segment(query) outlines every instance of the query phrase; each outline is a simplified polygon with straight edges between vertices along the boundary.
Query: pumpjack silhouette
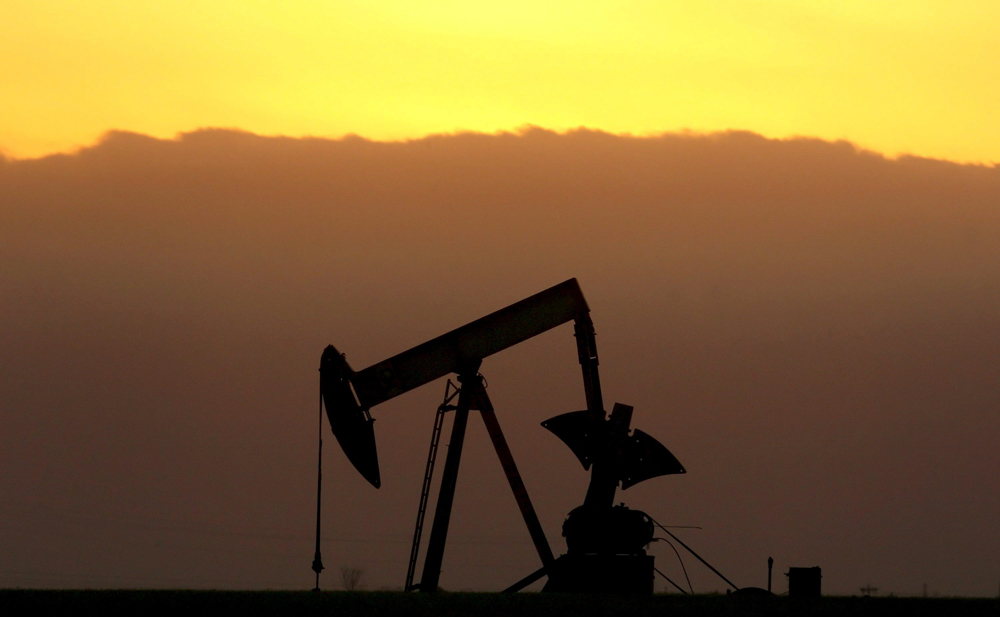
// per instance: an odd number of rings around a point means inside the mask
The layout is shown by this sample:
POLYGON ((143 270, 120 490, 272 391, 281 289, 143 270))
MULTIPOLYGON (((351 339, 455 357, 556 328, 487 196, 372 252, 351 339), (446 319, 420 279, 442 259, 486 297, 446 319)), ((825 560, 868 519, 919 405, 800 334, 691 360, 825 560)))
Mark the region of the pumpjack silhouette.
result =
MULTIPOLYGON (((458 387, 449 380, 435 419, 406 582, 406 590, 437 591, 469 411, 480 412, 542 564, 540 568, 506 589, 516 592, 547 575, 544 591, 573 592, 647 593, 653 592, 654 558, 644 550, 653 538, 653 519, 641 511, 614 504, 617 487, 625 489, 657 476, 686 473, 684 468, 672 453, 652 436, 631 427, 633 407, 616 402, 610 414, 605 412, 599 376, 595 332, 588 306, 576 279, 571 279, 362 370, 354 372, 341 352, 331 345, 324 350, 320 363, 321 399, 334 434, 351 464, 377 489, 381 483, 371 409, 381 403, 447 375, 457 374, 458 387), (498 422, 479 371, 483 359, 572 320, 588 408, 551 417, 541 424, 565 443, 592 477, 583 504, 570 512, 562 527, 568 552, 557 558, 553 555, 498 422), (420 582, 413 583, 432 478, 445 415, 454 412, 451 435, 420 582)), ((316 563, 322 568, 317 543, 316 563)))

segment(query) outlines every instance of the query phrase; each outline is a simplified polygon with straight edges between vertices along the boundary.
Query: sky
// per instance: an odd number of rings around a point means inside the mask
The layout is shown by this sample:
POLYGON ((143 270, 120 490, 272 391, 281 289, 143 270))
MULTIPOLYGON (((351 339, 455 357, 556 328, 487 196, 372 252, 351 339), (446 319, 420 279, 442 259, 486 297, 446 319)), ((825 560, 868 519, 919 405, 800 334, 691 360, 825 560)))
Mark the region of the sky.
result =
POLYGON ((163 138, 204 127, 230 127, 271 135, 339 137, 351 133, 378 140, 400 140, 458 131, 496 132, 531 125, 562 131, 579 127, 639 135, 681 131, 750 130, 769 137, 807 136, 846 140, 888 155, 906 153, 965 162, 1000 161, 1000 119, 993 104, 1000 98, 1000 5, 990 0, 789 1, 773 0, 702 2, 482 2, 389 0, 385 2, 240 0, 148 2, 113 0, 7 0, 0 5, 5 32, 0 45, 0 151, 11 157, 35 157, 94 144, 106 130, 129 130, 163 138))
MULTIPOLYGON (((318 360, 330 342, 360 369, 574 276, 579 280, 595 324, 605 402, 634 405, 633 425, 666 444, 688 471, 620 491, 618 499, 668 524, 702 526, 676 533, 738 585, 766 586, 766 559, 773 556, 779 592, 788 567, 822 567, 824 593, 853 594, 869 583, 885 593, 995 596, 1000 570, 999 426, 996 388, 1000 351, 1000 169, 908 157, 892 160, 840 141, 770 140, 750 132, 627 138, 590 130, 563 134, 535 129, 516 134, 439 136, 406 142, 272 138, 231 131, 200 131, 169 140, 119 132, 76 154, 0 163, 0 416, 0 587, 312 588, 318 360)), ((383 482, 376 491, 352 468, 326 429, 323 526, 324 587, 337 588, 339 567, 360 567, 369 590, 402 586, 433 416, 446 385, 442 379, 373 409, 383 482)), ((585 407, 572 329, 568 324, 483 361, 490 397, 553 550, 563 553, 562 521, 584 498, 588 477, 567 447, 539 425, 551 416, 585 407)), ((539 563, 481 421, 471 417, 441 581, 446 589, 499 590, 535 570, 539 563)), ((723 590, 724 584, 688 557, 695 591, 723 590)), ((653 544, 658 567, 676 580, 684 577, 669 546, 653 544)))
MULTIPOLYGON (((423 2, 26 2, 7 0, 0 13, 0 367, 0 587, 312 588, 318 358, 332 342, 357 370, 572 277, 579 279, 597 330, 605 401, 634 405, 633 425, 663 442, 689 471, 619 492, 619 499, 667 523, 704 528, 681 531, 683 539, 739 585, 765 586, 767 557, 774 557, 778 591, 788 567, 821 566, 826 593, 855 594, 868 583, 885 593, 996 596, 1000 567, 996 377, 1000 362, 1000 157, 998 4, 983 2, 446 3, 423 2)), ((327 433, 324 521, 324 587, 336 588, 340 566, 361 568, 369 590, 403 584, 433 413, 446 386, 439 381, 374 408, 383 487, 375 491, 352 469, 327 433)), ((583 500, 588 478, 570 451, 539 423, 584 404, 571 327, 564 326, 484 361, 490 396, 554 552, 563 553, 562 521, 583 500)), ((482 424, 471 419, 441 582, 446 589, 500 590, 539 566, 482 424)), ((688 559, 696 592, 725 589, 713 575, 688 559)), ((657 565, 671 576, 684 576, 670 548, 654 542, 657 565)))

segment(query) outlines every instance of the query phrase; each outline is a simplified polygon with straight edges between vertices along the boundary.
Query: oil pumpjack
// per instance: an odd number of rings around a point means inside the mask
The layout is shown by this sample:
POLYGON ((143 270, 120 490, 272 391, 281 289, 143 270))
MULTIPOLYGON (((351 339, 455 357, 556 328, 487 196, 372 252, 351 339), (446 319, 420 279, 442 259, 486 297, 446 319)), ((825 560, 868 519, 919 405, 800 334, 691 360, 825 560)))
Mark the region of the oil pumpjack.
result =
POLYGON ((469 411, 480 411, 542 564, 540 568, 506 589, 516 592, 547 575, 544 591, 577 592, 653 593, 654 558, 644 550, 653 538, 653 519, 640 511, 613 504, 619 483, 623 490, 655 476, 686 473, 684 467, 660 442, 638 429, 630 430, 633 407, 616 403, 609 415, 604 408, 599 376, 595 333, 588 306, 576 279, 571 279, 362 370, 354 372, 344 356, 330 344, 321 357, 321 397, 333 432, 350 462, 376 489, 381 485, 371 408, 392 398, 452 373, 457 374, 458 388, 449 381, 435 420, 405 589, 437 590, 469 411), (498 422, 479 371, 482 359, 573 320, 578 354, 588 408, 552 417, 541 424, 566 444, 592 476, 583 504, 570 512, 562 527, 568 553, 556 558, 551 551, 498 422), (451 435, 420 583, 413 581, 433 470, 445 413, 455 411, 451 435))

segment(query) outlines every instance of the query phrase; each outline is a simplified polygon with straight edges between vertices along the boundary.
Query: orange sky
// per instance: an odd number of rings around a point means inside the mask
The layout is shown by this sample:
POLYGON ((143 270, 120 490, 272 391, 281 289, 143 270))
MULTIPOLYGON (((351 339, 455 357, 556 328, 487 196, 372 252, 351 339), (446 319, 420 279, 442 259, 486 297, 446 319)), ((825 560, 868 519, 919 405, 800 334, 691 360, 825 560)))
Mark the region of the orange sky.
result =
POLYGON ((942 0, 801 2, 773 0, 700 3, 387 1, 378 3, 241 1, 142 3, 104 0, 35 2, 7 0, 0 7, 5 33, 0 42, 0 152, 16 157, 33 157, 93 143, 105 130, 125 129, 162 137, 205 126, 234 127, 265 134, 336 136, 353 133, 376 139, 398 139, 459 130, 494 132, 531 124, 560 130, 585 126, 617 133, 653 134, 665 131, 747 129, 772 137, 805 135, 848 140, 890 155, 904 152, 963 161, 1000 161, 1000 84, 1000 4, 989 0, 955 3, 942 0))

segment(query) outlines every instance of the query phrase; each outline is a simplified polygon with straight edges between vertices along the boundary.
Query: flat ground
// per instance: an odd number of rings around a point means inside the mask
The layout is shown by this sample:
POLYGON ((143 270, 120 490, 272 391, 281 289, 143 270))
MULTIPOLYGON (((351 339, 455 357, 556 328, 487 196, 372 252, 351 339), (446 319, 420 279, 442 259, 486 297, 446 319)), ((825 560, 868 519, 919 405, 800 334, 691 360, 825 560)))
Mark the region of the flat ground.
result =
POLYGON ((191 617, 195 614, 286 615, 457 617, 531 617, 554 616, 591 617, 618 615, 630 617, 662 616, 693 617, 708 615, 805 615, 854 617, 896 615, 999 616, 1000 599, 855 597, 826 597, 813 601, 796 601, 786 597, 742 598, 713 595, 692 596, 662 595, 644 597, 598 596, 527 593, 518 594, 470 593, 408 594, 398 592, 290 592, 268 591, 252 592, 161 590, 0 590, 0 614, 36 614, 74 615, 92 612, 102 616, 120 614, 140 615, 167 614, 191 617))

